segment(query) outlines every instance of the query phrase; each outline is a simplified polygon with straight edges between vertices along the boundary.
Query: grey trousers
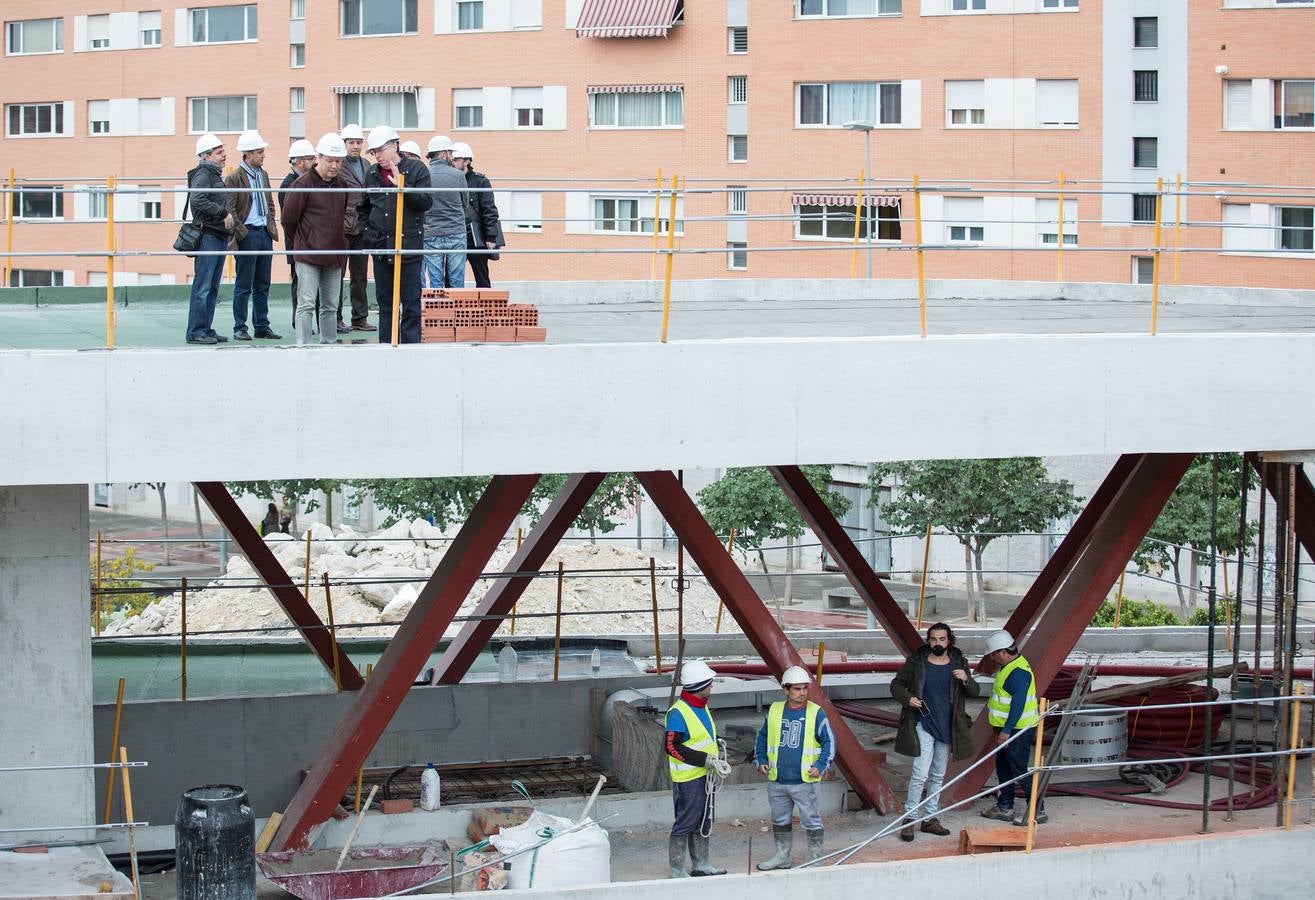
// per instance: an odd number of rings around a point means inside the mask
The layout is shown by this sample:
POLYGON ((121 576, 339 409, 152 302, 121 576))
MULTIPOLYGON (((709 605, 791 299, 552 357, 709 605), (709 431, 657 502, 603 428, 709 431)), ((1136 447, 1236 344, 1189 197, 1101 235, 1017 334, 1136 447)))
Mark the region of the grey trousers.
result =
POLYGON ((297 261, 295 265, 297 277, 297 294, 294 318, 296 341, 299 345, 311 343, 317 295, 320 300, 319 323, 319 344, 335 344, 337 339, 337 311, 342 284, 342 267, 320 267, 297 261))
POLYGON ((777 782, 768 782, 768 793, 773 826, 785 826, 790 824, 794 809, 798 808, 801 827, 808 830, 815 830, 823 827, 820 811, 817 783, 785 784, 777 782))

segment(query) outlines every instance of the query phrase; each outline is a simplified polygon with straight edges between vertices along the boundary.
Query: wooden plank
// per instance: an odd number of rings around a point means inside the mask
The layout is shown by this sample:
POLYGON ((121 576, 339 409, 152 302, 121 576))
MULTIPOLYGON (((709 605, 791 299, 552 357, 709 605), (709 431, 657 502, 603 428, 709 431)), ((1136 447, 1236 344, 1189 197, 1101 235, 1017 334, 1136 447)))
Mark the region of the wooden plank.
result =
POLYGON ((1011 826, 991 828, 971 827, 962 829, 960 833, 959 846, 959 854, 976 854, 1025 849, 1026 835, 1024 830, 1011 826))
POLYGON ((255 843, 255 853, 262 853, 267 851, 279 826, 283 818, 282 812, 274 811, 271 814, 266 824, 263 828, 255 843))

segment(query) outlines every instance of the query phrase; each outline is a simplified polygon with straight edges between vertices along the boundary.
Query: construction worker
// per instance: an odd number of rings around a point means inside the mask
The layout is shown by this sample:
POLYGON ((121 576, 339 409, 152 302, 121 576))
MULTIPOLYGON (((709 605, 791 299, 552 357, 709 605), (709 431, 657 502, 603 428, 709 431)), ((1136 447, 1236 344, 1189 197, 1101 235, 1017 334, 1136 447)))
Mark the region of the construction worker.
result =
POLYGON ((399 152, 401 156, 416 160, 420 160, 420 149, 416 141, 408 140, 402 142, 399 146, 399 152))
MULTIPOLYGON (((986 818, 1012 822, 1016 826, 1026 826, 1031 786, 1030 779, 1023 779, 1016 784, 1022 788, 1024 798, 1021 813, 1015 814, 1015 784, 1007 783, 1028 771, 1040 718, 1034 676, 1029 664, 1019 652, 1014 639, 1007 631, 999 630, 988 637, 984 659, 991 659, 996 667, 992 694, 988 701, 988 722, 996 732, 996 745, 1002 744, 1012 736, 1018 735, 1008 746, 998 751, 996 758, 997 775, 1000 786, 995 804, 980 813, 986 818)), ((1040 825, 1048 820, 1044 805, 1044 798, 1038 797, 1036 809, 1036 821, 1040 825)))
POLYGON ((709 838, 714 816, 714 793, 709 790, 709 769, 723 777, 730 772, 729 764, 720 758, 715 725, 707 708, 715 673, 702 660, 684 663, 681 672, 682 692, 667 713, 665 743, 673 789, 674 821, 669 840, 670 878, 685 878, 684 864, 687 847, 693 864, 689 874, 696 876, 722 875, 726 870, 713 867, 709 860, 709 838))
POLYGON ((821 858, 824 835, 817 786, 834 758, 834 738, 825 712, 815 703, 807 699, 810 682, 807 672, 800 666, 791 666, 784 672, 780 683, 786 698, 771 705, 757 737, 756 758, 758 772, 769 777, 768 793, 776 852, 773 857, 756 865, 759 870, 788 869, 793 844, 792 817, 797 807, 801 824, 806 833, 808 861, 821 858))
POLYGON ((267 143, 256 130, 241 132, 236 145, 242 156, 240 165, 224 178, 225 187, 244 189, 228 193, 228 204, 234 219, 234 248, 242 253, 235 257, 235 280, 232 304, 234 320, 234 340, 252 341, 247 321, 249 301, 255 338, 277 340, 283 337, 272 330, 268 316, 268 297, 271 279, 273 242, 279 238, 270 180, 263 168, 267 143))
POLYGON ((915 840, 915 819, 924 818, 920 831, 942 837, 951 834, 936 817, 940 804, 939 797, 950 754, 958 760, 974 755, 970 735, 971 721, 965 709, 965 698, 980 696, 980 688, 972 678, 967 660, 955 645, 955 635, 947 624, 939 621, 927 630, 925 643, 911 654, 892 682, 891 695, 903 706, 895 746, 897 752, 914 758, 906 803, 905 825, 900 832, 901 840, 908 842, 915 840), (927 799, 922 803, 925 786, 927 799))

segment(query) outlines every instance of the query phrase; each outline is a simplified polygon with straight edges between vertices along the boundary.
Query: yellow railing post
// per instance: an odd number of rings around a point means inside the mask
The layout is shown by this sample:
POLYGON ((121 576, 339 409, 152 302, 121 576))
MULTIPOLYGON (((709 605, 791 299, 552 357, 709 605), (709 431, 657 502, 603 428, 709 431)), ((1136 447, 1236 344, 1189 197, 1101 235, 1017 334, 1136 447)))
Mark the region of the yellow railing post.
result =
POLYGON ((672 176, 667 237, 667 251, 666 255, 663 300, 663 306, 660 341, 667 343, 669 317, 672 270, 674 253, 674 237, 678 182, 678 176, 672 176))
POLYGON ((819 687, 821 686, 824 672, 824 660, 826 649, 825 641, 819 641, 817 648, 817 662, 815 680, 819 687))
POLYGON ((1181 173, 1176 176, 1175 189, 1175 219, 1174 242, 1173 271, 1173 282, 1176 286, 1179 282, 1179 263, 1181 240, 1182 208, 1182 178, 1181 173))
MULTIPOLYGON (((1301 710, 1300 703, 1306 687, 1300 683, 1294 683, 1293 688, 1295 700, 1289 701, 1289 715, 1290 731, 1287 750, 1296 751, 1298 747, 1298 728, 1301 710)), ((1294 801, 1296 766, 1296 754, 1288 756, 1288 766, 1286 782, 1286 796, 1283 817, 1285 830, 1292 830, 1292 806, 1294 801)))
POLYGON ((397 191, 395 237, 395 251, 393 257, 392 316, 391 344, 395 347, 399 344, 400 326, 400 305, 401 249, 403 218, 403 191, 405 178, 402 173, 398 171, 397 182, 397 191))
POLYGON ((854 227, 853 232, 853 248, 851 260, 851 278, 857 277, 858 246, 864 196, 865 172, 860 170, 858 182, 858 190, 856 198, 854 227))
POLYGON ((6 223, 6 262, 4 270, 4 281, 2 286, 9 286, 12 267, 13 225, 15 213, 15 170, 12 166, 8 172, 5 215, 6 223))
POLYGON ((114 265, 115 241, 114 229, 115 221, 115 213, 114 209, 116 180, 114 176, 110 176, 107 183, 108 189, 106 201, 107 209, 107 243, 106 318, 107 348, 113 350, 115 345, 114 265))
POLYGON ((656 265, 659 254, 660 216, 662 193, 662 171, 660 167, 657 172, 657 190, 655 196, 653 223, 653 241, 650 278, 656 280, 656 265))
POLYGON ((926 298, 922 219, 919 180, 919 176, 913 175, 913 193, 915 220, 916 264, 918 284, 920 335, 926 337, 926 298))
POLYGON ((1064 200, 1065 174, 1062 170, 1059 175, 1058 197, 1057 208, 1058 212, 1057 272, 1057 280, 1062 283, 1064 279, 1063 250, 1064 246, 1064 200))
POLYGON ((1158 325, 1158 308, 1161 260, 1163 180, 1161 177, 1157 182, 1157 189, 1155 207, 1152 297, 1151 333, 1156 336, 1158 325))
POLYGON ((1047 712, 1048 702, 1044 697, 1039 700, 1039 711, 1041 718, 1035 725, 1036 730, 1033 760, 1033 771, 1031 777, 1031 787, 1029 795, 1025 852, 1029 853, 1033 850, 1036 824, 1036 812, 1039 801, 1038 795, 1040 784, 1042 757, 1042 749, 1045 723, 1044 718, 1047 712))

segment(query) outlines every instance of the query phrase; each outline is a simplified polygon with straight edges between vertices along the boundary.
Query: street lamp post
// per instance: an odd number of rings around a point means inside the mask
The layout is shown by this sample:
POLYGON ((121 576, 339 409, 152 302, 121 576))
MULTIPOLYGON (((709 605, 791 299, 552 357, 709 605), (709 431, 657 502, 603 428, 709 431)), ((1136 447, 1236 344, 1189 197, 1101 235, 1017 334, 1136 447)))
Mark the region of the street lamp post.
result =
MULTIPOLYGON (((865 171, 868 184, 872 184, 873 178, 871 156, 871 133, 875 127, 872 123, 864 121, 851 121, 844 123, 843 128, 853 131, 860 131, 864 134, 865 148, 865 171)), ((872 280, 872 234, 875 216, 868 216, 868 206, 873 204, 865 203, 860 211, 866 220, 865 224, 867 256, 867 279, 872 280)))

